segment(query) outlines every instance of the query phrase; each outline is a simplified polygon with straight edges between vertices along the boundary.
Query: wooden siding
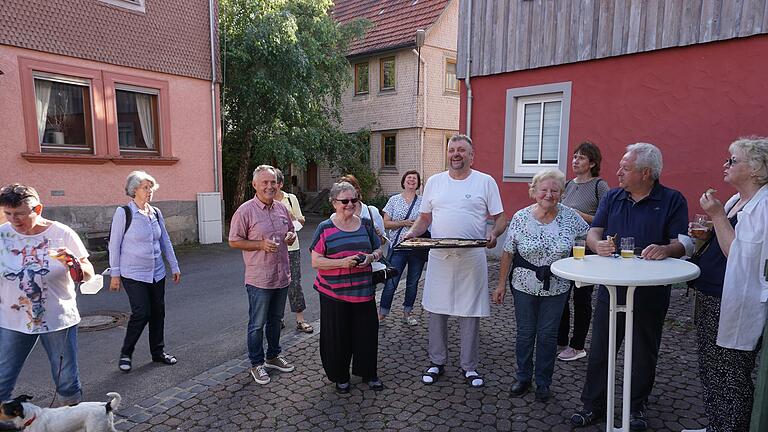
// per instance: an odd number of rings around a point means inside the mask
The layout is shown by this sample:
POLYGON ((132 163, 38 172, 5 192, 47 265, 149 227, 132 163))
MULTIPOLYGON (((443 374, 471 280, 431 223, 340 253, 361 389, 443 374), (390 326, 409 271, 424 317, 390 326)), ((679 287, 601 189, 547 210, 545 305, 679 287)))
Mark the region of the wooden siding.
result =
MULTIPOLYGON (((768 0, 472 0, 471 50, 472 54, 471 76, 480 76, 576 62, 674 47, 690 45, 768 33, 768 0)), ((463 79, 466 74, 466 48, 467 0, 461 0, 459 16, 458 77, 463 79)))

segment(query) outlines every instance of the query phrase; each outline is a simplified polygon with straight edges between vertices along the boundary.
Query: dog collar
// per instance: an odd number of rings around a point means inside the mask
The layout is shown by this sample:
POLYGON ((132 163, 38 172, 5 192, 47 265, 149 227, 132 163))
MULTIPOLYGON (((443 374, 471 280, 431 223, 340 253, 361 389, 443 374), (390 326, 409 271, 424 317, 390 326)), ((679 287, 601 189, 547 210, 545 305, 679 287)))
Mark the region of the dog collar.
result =
POLYGON ((31 425, 36 419, 36 415, 24 423, 23 427, 25 428, 31 425))

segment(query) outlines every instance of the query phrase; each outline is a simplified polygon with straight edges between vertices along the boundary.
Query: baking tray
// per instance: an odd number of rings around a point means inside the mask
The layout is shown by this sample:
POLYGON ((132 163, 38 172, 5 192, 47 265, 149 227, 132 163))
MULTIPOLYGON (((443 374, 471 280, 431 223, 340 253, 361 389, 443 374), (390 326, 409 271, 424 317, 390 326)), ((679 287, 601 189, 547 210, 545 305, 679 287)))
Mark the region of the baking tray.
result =
POLYGON ((488 239, 476 239, 454 238, 414 238, 403 241, 394 248, 397 249, 432 249, 455 248, 472 248, 487 247, 488 239), (411 244, 411 242, 416 242, 431 243, 429 244, 411 244))

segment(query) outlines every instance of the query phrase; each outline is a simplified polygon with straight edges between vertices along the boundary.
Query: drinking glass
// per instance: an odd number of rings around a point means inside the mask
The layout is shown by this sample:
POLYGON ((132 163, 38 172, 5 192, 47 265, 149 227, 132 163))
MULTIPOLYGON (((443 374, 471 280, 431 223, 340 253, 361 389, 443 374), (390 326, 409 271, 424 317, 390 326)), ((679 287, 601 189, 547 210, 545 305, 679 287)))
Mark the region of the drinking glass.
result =
POLYGON ((279 247, 281 243, 284 239, 284 237, 279 235, 280 234, 273 234, 271 238, 272 241, 279 247))
POLYGON ((620 253, 622 258, 630 258, 634 257, 635 242, 633 237, 622 237, 620 245, 621 245, 620 249, 620 253))
POLYGON ((59 255, 59 249, 65 246, 62 238, 48 238, 48 255, 55 258, 59 255))
POLYGON ((696 239, 702 239, 706 237, 706 234, 709 228, 710 221, 708 215, 704 214, 696 214, 691 225, 691 236, 696 239))
POLYGON ((583 259, 585 255, 585 240, 583 239, 576 239, 574 242, 573 251, 573 255, 574 259, 583 259))

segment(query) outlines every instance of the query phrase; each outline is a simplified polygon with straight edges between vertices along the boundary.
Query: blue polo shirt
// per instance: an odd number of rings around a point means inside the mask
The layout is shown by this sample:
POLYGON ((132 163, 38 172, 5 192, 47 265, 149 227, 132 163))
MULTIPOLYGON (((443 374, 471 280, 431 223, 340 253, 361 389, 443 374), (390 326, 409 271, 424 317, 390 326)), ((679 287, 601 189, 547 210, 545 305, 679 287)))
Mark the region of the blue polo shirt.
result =
MULTIPOLYGON (((621 237, 634 237, 636 248, 643 249, 651 244, 666 245, 670 243, 670 239, 677 239, 678 234, 687 234, 688 216, 687 201, 680 192, 663 186, 657 181, 648 196, 637 202, 633 201, 629 193, 621 188, 610 189, 602 198, 592 223, 592 227, 604 228, 604 235, 617 235, 617 243, 621 237)), ((651 286, 635 289, 635 307, 660 308, 667 308, 671 291, 669 286, 651 286)), ((618 304, 626 304, 626 287, 617 288, 618 304)), ((608 303, 609 299, 607 288, 600 286, 598 300, 608 303)))

